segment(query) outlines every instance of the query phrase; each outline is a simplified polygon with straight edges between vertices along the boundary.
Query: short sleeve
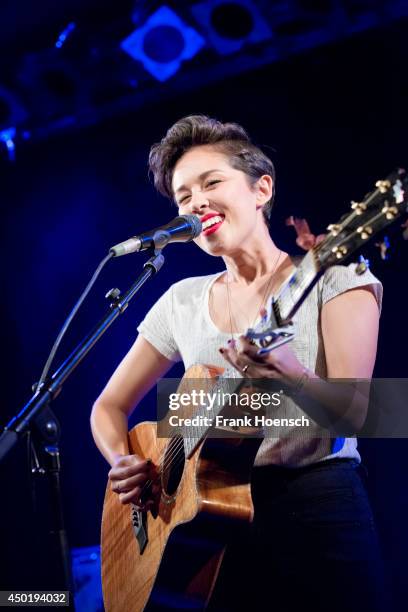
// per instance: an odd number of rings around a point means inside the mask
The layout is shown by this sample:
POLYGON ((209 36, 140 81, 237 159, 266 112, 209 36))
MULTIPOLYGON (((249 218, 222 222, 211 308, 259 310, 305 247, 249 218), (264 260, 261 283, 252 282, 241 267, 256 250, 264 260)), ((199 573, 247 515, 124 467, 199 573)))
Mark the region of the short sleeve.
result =
POLYGON ((172 361, 177 362, 182 360, 173 334, 173 287, 170 287, 159 299, 152 307, 138 327, 138 332, 160 352, 163 356, 172 361))
POLYGON ((377 302, 380 313, 381 310, 383 290, 381 282, 367 269, 363 274, 358 274, 356 271, 357 264, 351 264, 347 266, 342 266, 338 265, 330 267, 325 273, 319 283, 319 299, 321 306, 340 294, 352 289, 364 287, 372 292, 377 302))

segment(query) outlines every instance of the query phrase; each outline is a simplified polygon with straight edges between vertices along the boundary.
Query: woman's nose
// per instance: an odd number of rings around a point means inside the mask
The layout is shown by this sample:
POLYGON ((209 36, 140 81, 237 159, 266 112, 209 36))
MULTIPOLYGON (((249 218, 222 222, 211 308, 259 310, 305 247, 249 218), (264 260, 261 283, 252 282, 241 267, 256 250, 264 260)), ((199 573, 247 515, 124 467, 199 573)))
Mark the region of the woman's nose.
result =
POLYGON ((191 211, 194 214, 202 213, 202 211, 209 207, 209 202, 205 195, 201 192, 195 192, 197 193, 192 193, 190 201, 190 205, 191 211))

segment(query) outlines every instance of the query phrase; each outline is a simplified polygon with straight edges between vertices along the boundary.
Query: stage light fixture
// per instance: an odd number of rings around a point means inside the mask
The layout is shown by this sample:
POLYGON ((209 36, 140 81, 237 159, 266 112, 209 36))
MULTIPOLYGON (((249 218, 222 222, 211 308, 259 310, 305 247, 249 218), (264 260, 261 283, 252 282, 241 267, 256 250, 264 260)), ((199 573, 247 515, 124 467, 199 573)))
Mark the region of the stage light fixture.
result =
POLYGON ((183 61, 193 58, 206 43, 197 31, 190 27, 172 10, 166 6, 162 6, 148 18, 144 25, 136 30, 121 43, 121 48, 134 59, 140 61, 146 70, 159 81, 165 81, 175 74, 180 68, 183 61))
POLYGON ((237 52, 246 44, 252 44, 264 41, 272 37, 272 33, 267 23, 255 5, 251 0, 237 0, 233 1, 217 0, 208 0, 208 1, 196 4, 191 7, 192 14, 205 32, 208 40, 219 54, 225 55, 237 52))

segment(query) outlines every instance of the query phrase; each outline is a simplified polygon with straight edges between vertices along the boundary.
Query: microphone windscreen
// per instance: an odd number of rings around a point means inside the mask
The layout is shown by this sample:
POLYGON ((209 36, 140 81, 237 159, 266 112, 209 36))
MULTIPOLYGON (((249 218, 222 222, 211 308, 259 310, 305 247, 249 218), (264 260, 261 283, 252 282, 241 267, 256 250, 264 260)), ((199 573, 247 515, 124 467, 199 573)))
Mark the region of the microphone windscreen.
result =
POLYGON ((184 219, 191 225, 193 233, 192 238, 193 239, 196 237, 201 233, 202 229, 202 224, 198 216, 194 215, 181 215, 180 217, 184 219))

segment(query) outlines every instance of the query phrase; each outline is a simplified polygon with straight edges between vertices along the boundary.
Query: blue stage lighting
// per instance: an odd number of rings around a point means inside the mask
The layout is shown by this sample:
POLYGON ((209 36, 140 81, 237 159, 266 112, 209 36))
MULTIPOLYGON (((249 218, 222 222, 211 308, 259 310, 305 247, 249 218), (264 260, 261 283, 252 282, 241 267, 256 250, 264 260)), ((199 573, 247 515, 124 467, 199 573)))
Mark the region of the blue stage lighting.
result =
POLYGON ((27 120, 28 115, 20 100, 14 92, 0 85, 0 149, 5 147, 9 161, 15 161, 16 140, 20 137, 20 131, 22 124, 27 120))
POLYGON ((15 141, 16 131, 15 127, 11 127, 0 132, 0 142, 4 143, 8 155, 9 161, 15 161, 15 141))
POLYGON ((56 44, 55 42, 55 47, 58 48, 62 48, 66 41, 70 36, 74 30, 75 30, 76 26, 75 22, 70 22, 67 26, 59 35, 56 44))
POLYGON ((237 52, 247 43, 252 44, 264 41, 272 37, 272 32, 256 6, 249 0, 237 0, 233 1, 217 0, 206 0, 208 1, 192 5, 191 10, 195 19, 205 31, 208 40, 219 54, 225 55, 237 52))
POLYGON ((133 58, 143 63, 146 70, 159 81, 165 81, 176 73, 180 68, 183 61, 192 59, 204 45, 205 41, 198 32, 183 22, 176 13, 166 6, 163 6, 148 18, 143 27, 137 29, 121 43, 121 47, 133 58))
POLYGON ((88 547, 72 549, 71 553, 72 561, 72 571, 74 579, 75 589, 74 598, 75 596, 75 609, 79 612, 103 612, 103 602, 101 580, 101 571, 100 548, 99 546, 88 547))

